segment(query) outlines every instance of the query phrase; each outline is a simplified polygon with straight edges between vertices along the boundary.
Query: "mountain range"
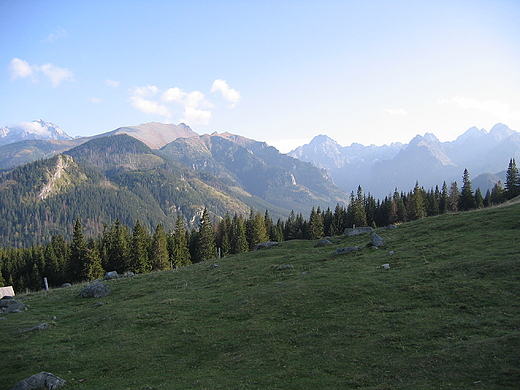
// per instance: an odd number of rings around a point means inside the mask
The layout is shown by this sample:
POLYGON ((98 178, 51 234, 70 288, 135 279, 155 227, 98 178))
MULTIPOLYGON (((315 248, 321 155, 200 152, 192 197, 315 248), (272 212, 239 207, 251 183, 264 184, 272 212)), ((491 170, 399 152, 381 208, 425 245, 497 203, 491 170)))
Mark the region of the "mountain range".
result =
POLYGON ((338 204, 346 205, 351 192, 361 185, 364 191, 381 200, 397 189, 407 192, 417 183, 428 189, 446 182, 461 181, 462 171, 467 168, 473 178, 473 188, 480 187, 483 192, 504 178, 510 157, 520 159, 520 134, 499 123, 489 130, 470 128, 453 142, 440 142, 433 134, 417 135, 407 144, 394 143, 382 146, 354 144, 345 148, 326 135, 318 135, 308 144, 284 155, 268 144, 229 133, 199 135, 186 125, 152 123, 124 127, 94 136, 72 138, 53 124, 39 120, 16 127, 3 127, 0 155, 0 217, 4 222, 0 229, 0 244, 25 245, 47 241, 54 233, 70 235, 75 218, 82 217, 86 234, 99 234, 104 226, 118 219, 130 227, 138 219, 151 230, 160 222, 167 229, 173 228, 176 216, 182 215, 188 227, 195 227, 205 206, 214 220, 235 212, 245 214, 251 210, 268 211, 273 218, 285 218, 293 211, 307 216, 312 207, 333 208, 338 204))
POLYGON ((382 146, 354 144, 343 147, 326 135, 318 135, 308 144, 291 151, 288 155, 311 163, 326 170, 338 186, 349 192, 356 191, 358 185, 377 198, 382 198, 391 193, 397 188, 402 191, 408 191, 413 188, 416 182, 426 188, 433 188, 437 185, 441 186, 445 180, 448 185, 455 180, 460 185, 464 169, 468 169, 473 179, 473 187, 480 187, 483 192, 492 188, 497 181, 505 179, 505 171, 511 158, 520 159, 520 133, 511 129, 505 125, 498 123, 489 132, 484 129, 470 128, 455 140, 448 142, 441 142, 434 134, 428 133, 414 137, 408 144, 394 143, 382 146))
MULTIPOLYGON (((87 235, 98 235, 105 226, 118 219, 127 226, 132 226, 137 219, 151 231, 159 222, 167 229, 173 229, 177 215, 182 215, 187 227, 195 227, 204 208, 208 209, 213 219, 217 220, 229 213, 249 214, 251 209, 262 212, 268 211, 273 219, 288 217, 291 211, 307 214, 313 206, 334 208, 337 203, 346 205, 348 194, 333 183, 325 171, 310 164, 280 153, 267 144, 227 133, 198 136, 186 125, 147 124, 128 128, 122 128, 90 138, 62 140, 25 140, 0 147, 3 151, 8 147, 13 156, 22 156, 27 160, 37 160, 5 169, 0 175, 0 218, 4 222, 0 229, 0 244, 22 246, 48 241, 52 235, 58 233, 70 236, 75 219, 81 217, 87 235), (54 156, 42 158, 46 154, 54 156)), ((3 157, 7 167, 18 160, 3 157)))

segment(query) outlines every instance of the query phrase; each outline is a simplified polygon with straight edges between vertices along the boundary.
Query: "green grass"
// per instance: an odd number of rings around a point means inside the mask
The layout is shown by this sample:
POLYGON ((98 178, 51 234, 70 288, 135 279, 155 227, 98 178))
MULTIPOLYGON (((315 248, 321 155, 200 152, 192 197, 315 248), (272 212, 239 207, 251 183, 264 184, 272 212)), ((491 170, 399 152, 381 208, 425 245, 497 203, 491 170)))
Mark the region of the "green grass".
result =
POLYGON ((520 382, 520 228, 513 228, 520 218, 520 202, 509 206, 424 219, 379 232, 389 243, 386 249, 367 248, 345 255, 332 256, 333 249, 343 246, 365 246, 370 236, 334 237, 332 246, 314 248, 316 241, 290 241, 270 249, 228 257, 214 262, 218 267, 210 268, 211 262, 200 263, 186 268, 107 282, 112 291, 107 297, 96 299, 76 298, 81 286, 16 296, 30 308, 27 312, 7 314, 0 324, 0 390, 9 389, 20 380, 41 371, 47 371, 68 380, 70 389, 446 389, 517 389, 520 382), (52 328, 37 332, 21 332, 42 322, 52 323, 52 328), (293 269, 275 272, 274 265, 291 264, 293 269), (391 270, 376 269, 382 263, 390 263, 391 270))

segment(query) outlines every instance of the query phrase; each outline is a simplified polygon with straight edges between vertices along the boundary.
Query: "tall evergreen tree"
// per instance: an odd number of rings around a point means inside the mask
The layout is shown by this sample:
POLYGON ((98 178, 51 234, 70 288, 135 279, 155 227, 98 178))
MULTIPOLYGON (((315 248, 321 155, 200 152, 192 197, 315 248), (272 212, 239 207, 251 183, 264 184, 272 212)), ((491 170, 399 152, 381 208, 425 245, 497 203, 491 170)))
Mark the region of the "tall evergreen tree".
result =
POLYGON ((71 245, 71 250, 68 270, 68 274, 72 281, 82 281, 88 278, 85 272, 85 265, 87 261, 87 244, 83 234, 83 230, 81 222, 78 217, 75 223, 74 227, 72 240, 71 245))
POLYGON ((264 219, 259 211, 255 214, 252 209, 249 218, 246 224, 246 234, 250 250, 257 244, 268 241, 269 237, 266 228, 264 219))
POLYGON ((475 192, 475 204, 477 209, 481 209, 484 208, 484 200, 480 189, 479 186, 475 192))
POLYGON ((235 213, 232 221, 231 248, 231 253, 234 254, 240 253, 248 251, 248 245, 244 223, 243 218, 235 213))
POLYGON ((209 214, 206 208, 204 208, 200 224, 198 235, 196 253, 196 258, 198 262, 203 261, 211 260, 217 258, 217 251, 215 243, 215 237, 210 219, 209 214))
POLYGON ((492 205, 496 205, 501 203, 504 202, 505 198, 504 189, 501 181, 498 181, 494 186, 492 189, 490 197, 490 204, 492 205))
POLYGON ((344 233, 344 230, 347 226, 347 213, 345 207, 342 206, 338 203, 335 208, 333 215, 333 219, 331 229, 331 234, 334 235, 340 235, 344 233))
POLYGON ((516 162, 514 158, 511 158, 506 173, 506 179, 504 187, 505 192, 504 193, 506 199, 511 199, 515 197, 520 194, 520 179, 518 169, 516 165, 516 162))
POLYGON ((191 258, 189 250, 188 240, 182 219, 180 215, 178 215, 176 220, 176 224, 175 228, 174 233, 171 237, 173 246, 171 246, 170 255, 170 260, 173 268, 177 268, 181 266, 186 266, 191 264, 191 258))
POLYGON ((229 213, 226 212, 225 216, 219 223, 217 228, 216 241, 217 247, 220 248, 220 252, 223 257, 231 253, 231 219, 229 213))
POLYGON ((162 224, 158 224, 153 235, 152 240, 150 247, 150 262, 152 270, 157 271, 165 270, 170 268, 169 257, 167 246, 167 240, 165 232, 162 224))
POLYGON ((447 185, 445 181, 444 181, 442 186, 440 198, 439 203, 439 211, 442 215, 448 212, 448 208, 449 203, 448 196, 449 194, 447 185))
POLYGON ((122 225, 119 219, 116 220, 108 233, 108 240, 105 248, 107 259, 106 269, 110 271, 116 271, 119 273, 125 272, 128 264, 129 250, 129 235, 127 227, 122 225))
POLYGON ((458 211, 460 194, 456 180, 455 182, 452 182, 450 188, 448 198, 448 211, 450 212, 454 212, 458 211))
POLYGON ((463 173, 463 182, 461 191, 461 195, 459 199, 459 209, 463 211, 471 210, 476 208, 476 204, 475 199, 472 188, 468 170, 466 168, 463 173))
POLYGON ((101 258, 99 254, 99 249, 98 245, 94 239, 89 239, 87 245, 86 253, 86 257, 83 271, 87 280, 92 280, 101 278, 106 273, 102 266, 101 258))
POLYGON ((312 208, 309 220, 308 237, 310 240, 321 239, 324 235, 324 229, 323 218, 320 212, 317 212, 313 206, 312 208))
POLYGON ((130 252, 128 258, 129 259, 127 269, 135 273, 146 273, 151 271, 152 267, 150 263, 149 256, 150 238, 148 233, 138 219, 134 226, 130 243, 130 252))

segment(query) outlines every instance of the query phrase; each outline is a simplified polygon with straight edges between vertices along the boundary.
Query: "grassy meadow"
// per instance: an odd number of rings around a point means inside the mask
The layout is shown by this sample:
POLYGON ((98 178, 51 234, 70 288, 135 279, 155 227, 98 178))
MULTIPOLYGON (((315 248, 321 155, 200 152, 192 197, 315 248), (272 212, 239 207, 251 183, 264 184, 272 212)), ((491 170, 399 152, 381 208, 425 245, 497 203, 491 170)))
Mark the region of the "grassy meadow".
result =
POLYGON ((16 295, 28 308, 27 312, 5 314, 0 322, 0 390, 9 389, 22 379, 41 371, 48 371, 68 381, 67 389, 458 389, 519 389, 520 382, 520 202, 478 211, 432 217, 400 225, 397 229, 377 231, 388 243, 387 248, 365 248, 371 236, 332 237, 333 246, 315 247, 316 241, 289 241, 268 249, 236 255, 179 269, 106 282, 112 291, 107 297, 86 299, 76 297, 84 285, 16 295), (350 254, 332 255, 335 248, 357 245, 364 248, 350 254), (52 326, 43 331, 27 332, 23 331, 44 321, 52 326), (293 269, 275 270, 276 265, 292 265, 293 269), (390 270, 376 268, 385 263, 390 263, 390 270))

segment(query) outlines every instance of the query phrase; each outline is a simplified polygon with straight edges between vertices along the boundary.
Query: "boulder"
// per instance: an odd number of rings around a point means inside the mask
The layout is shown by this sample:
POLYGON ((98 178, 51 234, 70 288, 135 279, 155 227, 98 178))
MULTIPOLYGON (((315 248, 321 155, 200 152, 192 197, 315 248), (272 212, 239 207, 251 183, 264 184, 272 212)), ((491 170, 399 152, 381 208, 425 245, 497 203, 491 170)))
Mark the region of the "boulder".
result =
POLYGON ((18 301, 11 297, 3 297, 0 301, 0 312, 5 313, 19 313, 23 311, 27 310, 26 306, 22 303, 18 301))
POLYGON ((380 236, 376 233, 373 233, 369 244, 367 244, 367 246, 382 247, 386 246, 386 241, 380 236))
POLYGON ((7 296, 8 297, 14 297, 15 295, 14 290, 12 286, 6 286, 4 287, 0 287, 0 298, 7 296))
POLYGON ((254 252, 255 251, 259 249, 264 249, 269 248, 273 246, 275 246, 279 244, 278 242, 270 241, 266 241, 268 242, 260 243, 258 244, 253 247, 254 252))
POLYGON ((381 264, 383 265, 376 267, 379 269, 386 269, 386 270, 390 269, 390 264, 388 263, 384 263, 386 264, 381 264))
POLYGON ((353 247, 347 247, 337 248, 333 253, 333 255, 346 254, 356 251, 360 249, 359 246, 355 246, 353 247))
POLYGON ((118 271, 111 271, 106 273, 103 279, 104 280, 118 279, 120 277, 117 272, 118 271))
POLYGON ((375 230, 371 227, 355 227, 353 228, 346 228, 344 232, 346 236, 355 236, 372 232, 375 230))
POLYGON ((83 298, 87 298, 92 297, 97 298, 105 296, 109 294, 110 293, 110 289, 109 288, 106 284, 101 282, 97 282, 89 285, 84 288, 78 295, 83 298))
POLYGON ((64 283, 60 286, 63 288, 71 287, 72 286, 71 283, 64 283))
POLYGON ((17 383, 11 390, 34 390, 47 389, 51 390, 53 389, 57 389, 63 386, 68 382, 50 373, 44 372, 39 373, 31 376, 17 383))
POLYGON ((49 324, 45 323, 41 323, 41 324, 34 326, 25 330, 25 332, 38 331, 44 330, 49 328, 49 324))
POLYGON ((332 242, 326 239, 321 239, 323 240, 319 240, 317 244, 314 245, 314 247, 320 247, 328 245, 331 245, 332 243, 332 242))

